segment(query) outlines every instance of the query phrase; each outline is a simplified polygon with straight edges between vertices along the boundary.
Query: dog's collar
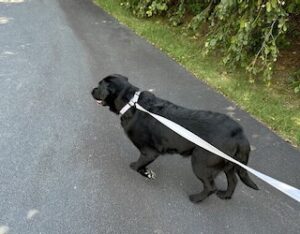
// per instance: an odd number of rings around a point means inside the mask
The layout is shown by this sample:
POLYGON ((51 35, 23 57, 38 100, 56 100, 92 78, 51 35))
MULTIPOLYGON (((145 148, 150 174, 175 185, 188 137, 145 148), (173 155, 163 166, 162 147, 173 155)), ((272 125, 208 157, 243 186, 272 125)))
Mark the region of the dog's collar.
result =
POLYGON ((121 116, 127 112, 131 107, 136 106, 134 105, 138 102, 139 96, 141 92, 139 91, 135 92, 135 93, 133 97, 119 112, 119 113, 121 116))

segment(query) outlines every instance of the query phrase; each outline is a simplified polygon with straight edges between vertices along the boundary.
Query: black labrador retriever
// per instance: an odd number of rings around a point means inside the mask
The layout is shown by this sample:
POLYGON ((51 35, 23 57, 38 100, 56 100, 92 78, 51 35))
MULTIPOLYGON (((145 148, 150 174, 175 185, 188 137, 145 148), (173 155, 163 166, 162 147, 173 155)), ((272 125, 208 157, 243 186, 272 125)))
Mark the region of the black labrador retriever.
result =
MULTIPOLYGON (((246 170, 226 160, 207 151, 185 139, 160 123, 148 114, 140 111, 132 107, 121 116, 121 124, 126 134, 133 143, 140 151, 140 156, 138 160, 130 164, 131 168, 147 178, 153 179, 156 175, 146 167, 155 160, 159 155, 176 153, 185 156, 191 156, 192 168, 194 173, 202 182, 204 187, 202 192, 189 196, 190 200, 195 203, 202 201, 210 195, 216 192, 217 196, 222 199, 230 199, 237 185, 236 173, 246 185, 254 189, 258 190, 257 186, 250 178, 246 170), (223 170, 227 178, 227 190, 218 190, 215 185, 214 178, 223 170)), ((176 105, 168 101, 158 98, 150 92, 142 91, 139 97, 138 103, 147 110, 175 122, 199 136, 222 151, 226 154, 231 156, 242 163, 247 164, 250 151, 249 143, 243 132, 242 127, 236 122, 224 114, 208 111, 187 109, 176 105)), ((128 103, 139 89, 128 82, 127 78, 121 75, 110 75, 100 81, 98 87, 94 88, 92 92, 92 97, 100 104, 104 106, 108 106, 111 111, 118 114, 123 107, 128 103)))

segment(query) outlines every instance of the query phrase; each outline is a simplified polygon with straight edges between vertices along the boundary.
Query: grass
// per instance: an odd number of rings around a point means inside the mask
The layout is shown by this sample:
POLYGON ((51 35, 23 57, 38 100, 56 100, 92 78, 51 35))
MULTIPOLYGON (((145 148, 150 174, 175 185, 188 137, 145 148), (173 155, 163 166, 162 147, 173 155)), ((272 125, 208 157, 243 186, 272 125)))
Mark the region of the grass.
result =
POLYGON ((295 146, 300 146, 300 103, 299 96, 294 95, 291 91, 286 89, 286 85, 276 82, 276 85, 268 87, 259 83, 250 84, 243 71, 238 71, 230 72, 222 65, 217 54, 204 58, 199 51, 201 50, 201 43, 192 36, 187 34, 182 28, 169 26, 164 20, 159 18, 149 19, 138 19, 131 14, 128 10, 121 6, 119 0, 112 1, 108 0, 95 0, 96 4, 133 30, 139 35, 147 40, 166 53, 198 78, 204 81, 211 86, 233 101, 243 109, 265 124, 295 146))

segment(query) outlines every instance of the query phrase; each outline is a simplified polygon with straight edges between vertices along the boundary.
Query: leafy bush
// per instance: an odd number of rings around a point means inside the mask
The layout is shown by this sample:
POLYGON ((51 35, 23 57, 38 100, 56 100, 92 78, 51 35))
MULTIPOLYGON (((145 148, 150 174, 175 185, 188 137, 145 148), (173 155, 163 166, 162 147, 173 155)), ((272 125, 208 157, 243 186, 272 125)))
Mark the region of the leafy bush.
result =
POLYGON ((277 61, 280 47, 280 43, 284 43, 286 40, 285 36, 288 29, 288 20, 291 15, 296 15, 300 13, 300 0, 201 0, 122 0, 122 4, 132 11, 135 16, 144 18, 158 15, 167 17, 174 26, 180 25, 185 19, 189 19, 187 23, 189 29, 196 33, 204 25, 208 26, 208 31, 202 53, 206 55, 217 48, 223 55, 223 63, 232 67, 240 66, 246 69, 254 80, 255 74, 262 73, 265 81, 269 82, 271 78, 275 62, 277 61))

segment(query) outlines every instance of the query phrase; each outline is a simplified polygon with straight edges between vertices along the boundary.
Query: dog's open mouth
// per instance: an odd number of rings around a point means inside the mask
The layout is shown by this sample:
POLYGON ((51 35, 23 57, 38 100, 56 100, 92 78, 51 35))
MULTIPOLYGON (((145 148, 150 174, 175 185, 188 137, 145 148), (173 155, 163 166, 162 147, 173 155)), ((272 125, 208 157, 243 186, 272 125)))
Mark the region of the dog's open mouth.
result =
POLYGON ((97 104, 99 105, 106 106, 106 102, 102 100, 96 100, 97 104))

